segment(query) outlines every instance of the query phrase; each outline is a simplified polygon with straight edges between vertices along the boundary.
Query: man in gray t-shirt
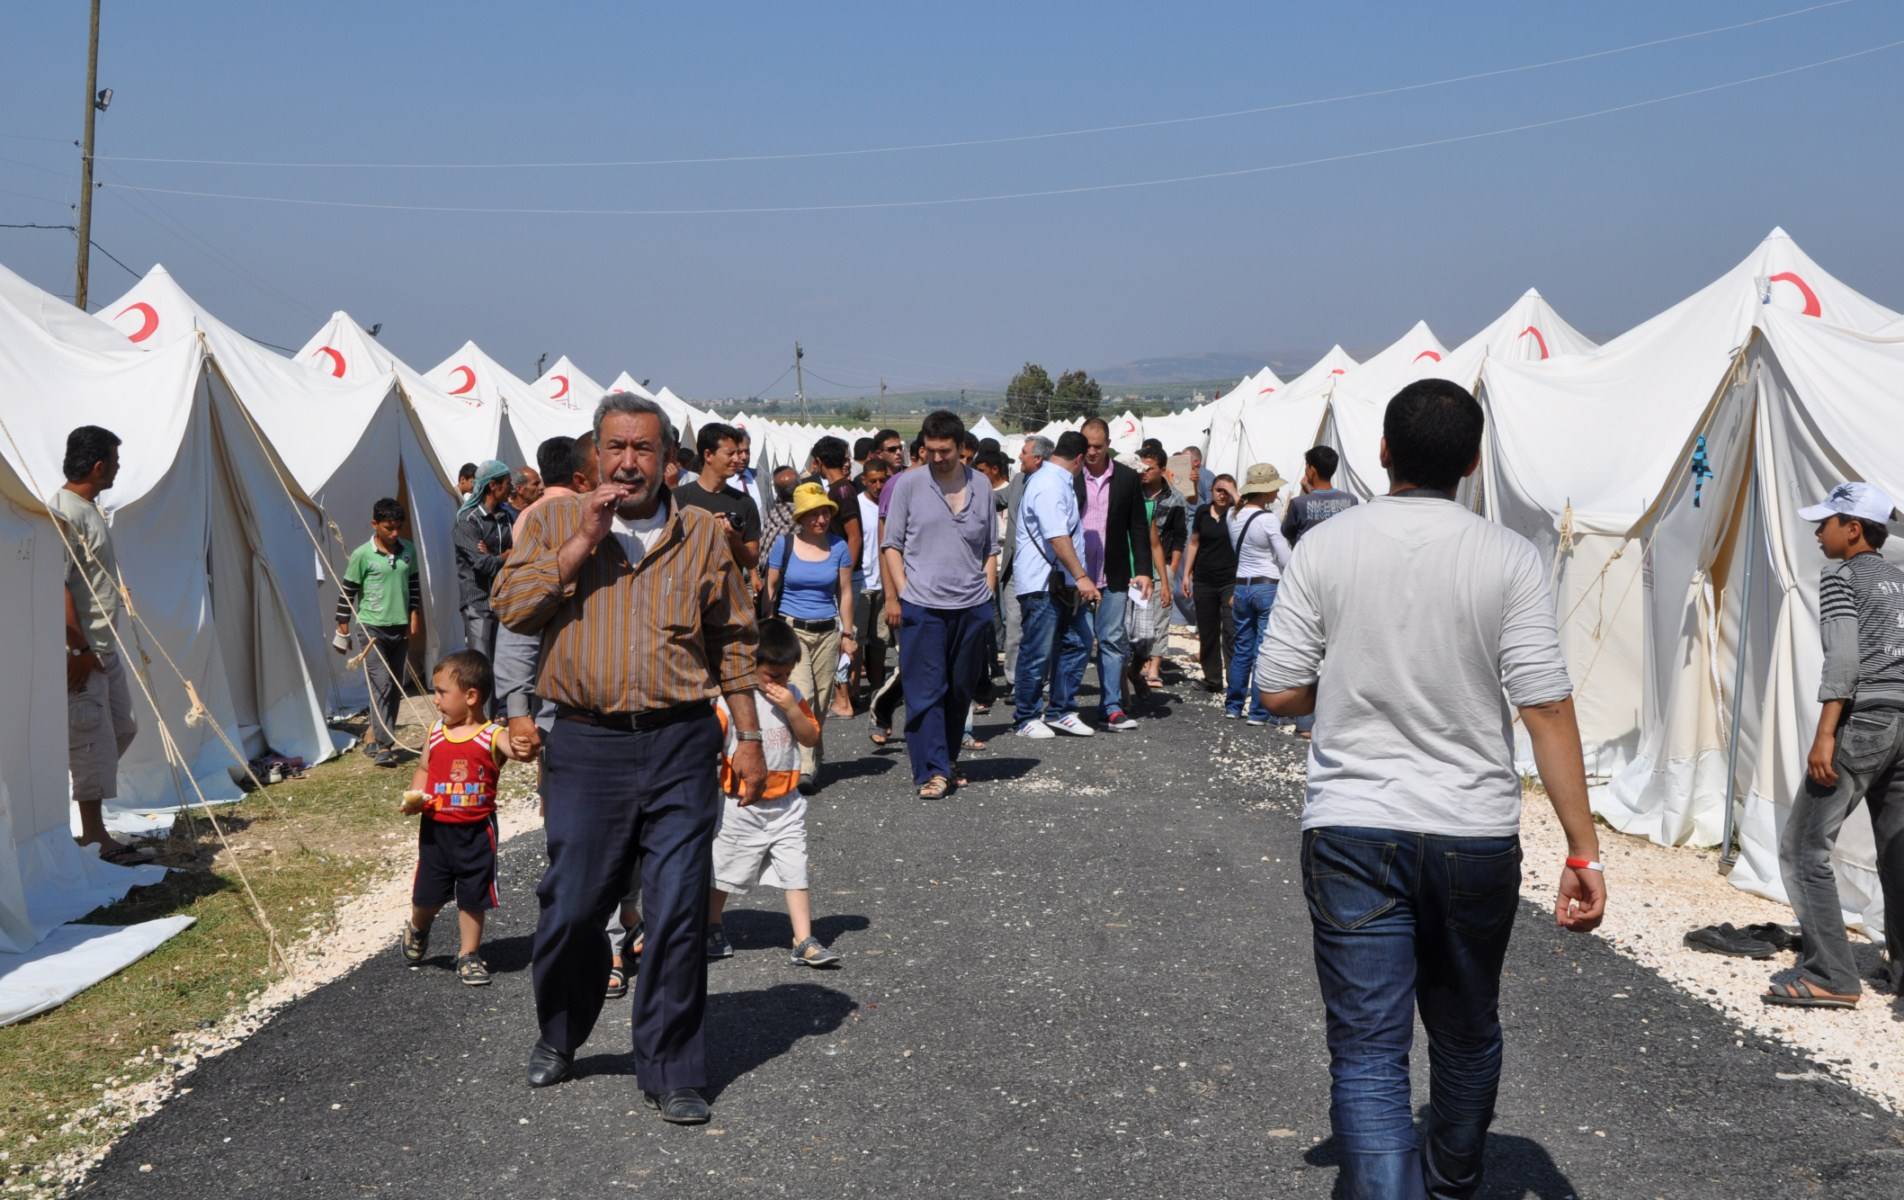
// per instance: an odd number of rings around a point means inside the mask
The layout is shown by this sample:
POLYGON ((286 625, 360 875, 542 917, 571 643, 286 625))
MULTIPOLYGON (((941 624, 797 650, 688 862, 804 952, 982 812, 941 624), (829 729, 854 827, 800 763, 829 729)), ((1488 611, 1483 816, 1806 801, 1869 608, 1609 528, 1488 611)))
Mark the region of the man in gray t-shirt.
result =
POLYGON ((1339 454, 1329 446, 1316 446, 1304 453, 1305 468, 1302 481, 1302 492, 1288 504, 1280 527, 1285 539, 1293 548, 1303 535, 1330 518, 1355 506, 1358 502, 1354 495, 1333 487, 1333 476, 1339 465, 1339 454))
POLYGON ((907 709, 906 742, 915 785, 922 799, 941 799, 962 782, 957 763, 966 713, 988 672, 999 554, 998 525, 989 481, 958 458, 966 430, 955 413, 937 411, 927 415, 921 433, 927 469, 904 472, 886 484, 881 499, 886 508, 881 557, 889 584, 885 601, 889 622, 899 633, 899 676, 907 709))
POLYGON ((137 733, 125 668, 114 633, 120 607, 118 571, 109 529, 96 499, 117 480, 120 437, 98 426, 82 426, 70 432, 63 461, 64 486, 49 499, 48 507, 61 523, 70 556, 66 580, 65 625, 71 788, 80 818, 80 845, 96 845, 105 862, 138 862, 136 852, 109 836, 102 817, 103 801, 116 797, 118 762, 137 733))
POLYGON ((1279 716, 1317 715, 1310 749, 1301 859, 1332 1060, 1332 1125, 1343 1151, 1347 1194, 1420 1197, 1424 1178, 1437 1195, 1473 1195, 1481 1184, 1482 1154, 1498 1088, 1503 1038, 1497 1007, 1501 973, 1519 899, 1521 786, 1514 769, 1508 704, 1518 707, 1544 785, 1568 840, 1555 915, 1560 927, 1582 933, 1598 925, 1606 902, 1568 674, 1561 656, 1544 565, 1528 541, 1454 503, 1453 490, 1478 466, 1484 414, 1468 391, 1446 380, 1423 380, 1399 391, 1385 413, 1382 460, 1393 481, 1392 493, 1333 518, 1301 541, 1284 572, 1255 672, 1264 705, 1279 716), (1433 1105, 1418 1149, 1409 1082, 1409 1043, 1416 1009, 1430 1038, 1433 1105))

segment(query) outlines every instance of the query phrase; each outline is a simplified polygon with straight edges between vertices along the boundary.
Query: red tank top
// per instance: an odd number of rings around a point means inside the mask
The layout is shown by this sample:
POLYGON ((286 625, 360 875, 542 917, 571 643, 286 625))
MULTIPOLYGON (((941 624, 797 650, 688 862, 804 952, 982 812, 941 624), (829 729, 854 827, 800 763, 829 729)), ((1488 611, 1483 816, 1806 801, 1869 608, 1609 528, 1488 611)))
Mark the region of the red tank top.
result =
POLYGON ((496 754, 497 738, 503 734, 502 727, 492 722, 484 724, 475 734, 460 740, 448 736, 441 719, 429 729, 426 746, 426 765, 428 780, 428 813, 434 820, 447 823, 472 823, 488 819, 494 812, 500 770, 496 754))

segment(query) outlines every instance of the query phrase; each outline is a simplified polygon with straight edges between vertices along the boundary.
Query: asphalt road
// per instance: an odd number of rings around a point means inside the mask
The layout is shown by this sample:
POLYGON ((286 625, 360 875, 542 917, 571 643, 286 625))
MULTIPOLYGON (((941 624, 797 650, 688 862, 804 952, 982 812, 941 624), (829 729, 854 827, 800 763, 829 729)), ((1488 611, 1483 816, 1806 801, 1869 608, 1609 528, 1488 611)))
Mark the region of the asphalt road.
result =
MULTIPOLYGON (((862 720, 828 727, 838 774, 810 809, 818 931, 847 956, 843 970, 824 974, 790 966, 778 893, 759 893, 728 913, 738 957, 711 966, 708 1033, 717 1097, 710 1127, 666 1127, 644 1106, 627 1064, 626 1002, 610 1005, 569 1084, 532 1092, 521 1077, 535 1032, 527 969, 543 845, 533 832, 506 845, 488 956, 497 981, 487 990, 459 987, 442 952, 424 971, 405 970, 393 949, 288 1009, 244 1046, 199 1068, 185 1094, 126 1136, 83 1191, 99 1197, 320 1196, 737 1196, 1327 1197, 1338 1181, 1328 1130, 1326 1057, 1297 866, 1295 740, 1220 719, 1207 697, 1176 686, 1169 715, 1129 734, 1025 743, 980 720, 994 746, 970 761, 974 784, 946 803, 912 797, 900 745, 872 753, 862 720)), ((1509 1198, 1904 1197, 1904 1124, 1784 1048, 1749 1035, 1595 939, 1559 934, 1537 911, 1522 911, 1502 998, 1509 1053, 1483 1196, 1509 1198)), ((1416 1047, 1417 1101, 1425 1099, 1425 1061, 1416 1047)), ((436 941, 454 944, 446 914, 436 941)))

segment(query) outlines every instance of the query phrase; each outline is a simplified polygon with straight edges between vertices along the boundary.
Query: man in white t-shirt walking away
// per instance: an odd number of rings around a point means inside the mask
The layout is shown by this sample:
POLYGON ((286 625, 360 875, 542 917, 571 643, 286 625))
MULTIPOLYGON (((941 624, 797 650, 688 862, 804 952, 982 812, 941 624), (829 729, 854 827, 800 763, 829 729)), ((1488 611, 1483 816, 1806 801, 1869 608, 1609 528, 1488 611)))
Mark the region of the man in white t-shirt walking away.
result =
POLYGON ((1521 788, 1512 753, 1510 702, 1528 731, 1542 782, 1568 839, 1568 858, 1559 867, 1558 925, 1582 933, 1599 925, 1606 901, 1569 680, 1559 646, 1546 568, 1528 541, 1454 503, 1454 489, 1478 465, 1484 417, 1473 396, 1454 382, 1424 379, 1399 391, 1386 410, 1380 459, 1394 483, 1390 494, 1333 517, 1304 536, 1283 578, 1255 676, 1265 704, 1278 715, 1316 714, 1303 819, 1302 864, 1331 1058, 1333 1131, 1343 1150, 1346 1195, 1391 1200, 1474 1196, 1501 1071, 1500 977, 1519 897, 1521 788), (1411 1110, 1409 1055, 1416 1009, 1430 1038, 1430 1107, 1419 1149, 1411 1110))

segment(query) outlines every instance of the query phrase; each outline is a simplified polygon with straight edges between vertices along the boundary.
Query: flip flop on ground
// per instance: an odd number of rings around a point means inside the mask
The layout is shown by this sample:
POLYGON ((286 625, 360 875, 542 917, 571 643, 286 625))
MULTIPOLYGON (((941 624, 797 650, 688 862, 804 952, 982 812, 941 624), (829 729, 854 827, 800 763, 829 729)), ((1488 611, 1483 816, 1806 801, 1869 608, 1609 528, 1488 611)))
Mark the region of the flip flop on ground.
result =
POLYGON ((1854 1009, 1857 1005, 1859 996, 1839 994, 1828 992, 1801 978, 1791 983, 1775 983, 1761 998, 1766 1004, 1804 1008, 1854 1009))

